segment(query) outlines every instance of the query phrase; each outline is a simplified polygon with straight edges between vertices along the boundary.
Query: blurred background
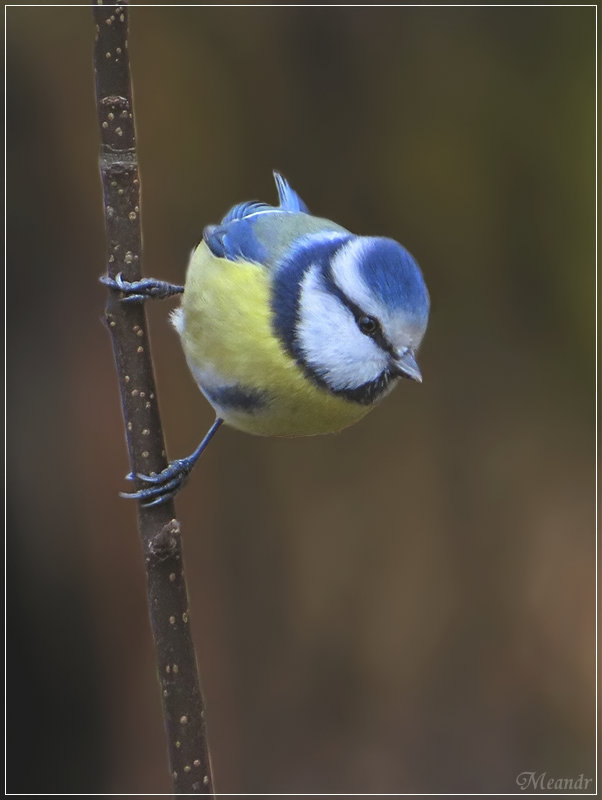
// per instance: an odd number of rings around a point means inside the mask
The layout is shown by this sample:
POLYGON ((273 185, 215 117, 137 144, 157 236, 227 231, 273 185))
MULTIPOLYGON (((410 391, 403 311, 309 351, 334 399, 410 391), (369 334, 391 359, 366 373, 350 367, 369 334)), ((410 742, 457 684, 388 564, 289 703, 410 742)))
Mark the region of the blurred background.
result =
MULTIPOLYGON (((276 200, 271 169, 281 170, 313 210, 359 233, 396 237, 418 258, 432 296, 432 319, 420 355, 424 384, 404 384, 362 423, 338 436, 270 441, 223 429, 176 502, 183 527, 191 611, 205 696, 217 790, 221 792, 514 792, 523 770, 547 771, 549 777, 594 777, 595 607, 595 28, 594 7, 132 8, 130 42, 143 192, 144 272, 182 283, 190 249, 233 203, 247 199, 276 200)), ((118 497, 128 469, 110 341, 101 323, 105 255, 92 58, 94 27, 87 7, 7 8, 8 174, 8 790, 23 792, 166 792, 170 790, 134 506, 118 497)), ((165 303, 148 304, 162 412, 171 458, 189 454, 213 418, 188 372, 165 303)))

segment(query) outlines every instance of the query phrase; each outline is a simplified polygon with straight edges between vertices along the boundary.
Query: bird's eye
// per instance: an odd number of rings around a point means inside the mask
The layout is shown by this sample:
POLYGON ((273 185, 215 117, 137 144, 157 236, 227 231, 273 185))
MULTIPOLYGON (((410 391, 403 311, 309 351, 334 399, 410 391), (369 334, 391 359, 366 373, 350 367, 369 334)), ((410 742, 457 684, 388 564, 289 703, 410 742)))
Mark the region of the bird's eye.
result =
POLYGON ((358 319, 358 326, 361 332, 366 335, 369 336, 373 335, 378 329, 378 324, 377 320, 372 317, 368 316, 363 316, 358 319))

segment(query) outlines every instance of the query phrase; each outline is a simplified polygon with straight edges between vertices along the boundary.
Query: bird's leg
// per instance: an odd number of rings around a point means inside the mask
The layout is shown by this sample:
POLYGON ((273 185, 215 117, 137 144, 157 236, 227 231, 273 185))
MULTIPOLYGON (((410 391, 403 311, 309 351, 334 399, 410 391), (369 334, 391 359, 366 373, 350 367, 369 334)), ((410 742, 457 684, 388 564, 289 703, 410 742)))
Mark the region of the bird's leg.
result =
POLYGON ((173 498, 178 491, 182 488, 196 462, 211 440, 224 420, 218 417, 196 449, 189 457, 172 461, 161 473, 148 475, 139 473, 126 475, 128 480, 138 479, 149 485, 137 491, 129 493, 119 493, 123 498, 141 500, 143 506, 147 507, 161 504, 173 498))
POLYGON ((143 279, 131 282, 123 279, 122 273, 118 273, 116 277, 112 278, 108 276, 101 276, 99 281, 111 289, 123 293, 122 302, 139 302, 151 298, 162 299, 177 294, 183 293, 185 287, 152 278, 143 279))

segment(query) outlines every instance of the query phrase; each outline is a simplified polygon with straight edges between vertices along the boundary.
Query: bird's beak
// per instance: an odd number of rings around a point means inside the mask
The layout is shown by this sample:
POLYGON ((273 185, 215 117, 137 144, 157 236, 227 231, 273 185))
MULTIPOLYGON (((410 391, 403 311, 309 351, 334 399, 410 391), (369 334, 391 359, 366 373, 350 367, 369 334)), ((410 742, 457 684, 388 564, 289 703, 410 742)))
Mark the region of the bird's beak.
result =
POLYGON ((422 376, 413 352, 408 348, 402 355, 392 361, 391 368, 392 373, 395 375, 413 380, 419 383, 422 383, 422 376))

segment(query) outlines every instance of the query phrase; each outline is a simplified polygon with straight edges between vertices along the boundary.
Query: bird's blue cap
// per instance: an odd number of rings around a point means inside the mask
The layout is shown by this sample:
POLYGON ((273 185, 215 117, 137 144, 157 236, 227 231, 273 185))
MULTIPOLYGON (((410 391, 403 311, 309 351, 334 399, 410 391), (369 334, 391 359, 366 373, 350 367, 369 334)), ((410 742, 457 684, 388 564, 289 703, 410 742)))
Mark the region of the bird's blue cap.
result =
POLYGON ((369 237, 366 241, 366 249, 363 257, 359 262, 359 270, 362 278, 380 300, 387 306, 393 308, 402 308, 407 312, 419 317, 427 317, 430 303, 428 292, 419 266, 410 253, 396 241, 383 237, 369 237))

